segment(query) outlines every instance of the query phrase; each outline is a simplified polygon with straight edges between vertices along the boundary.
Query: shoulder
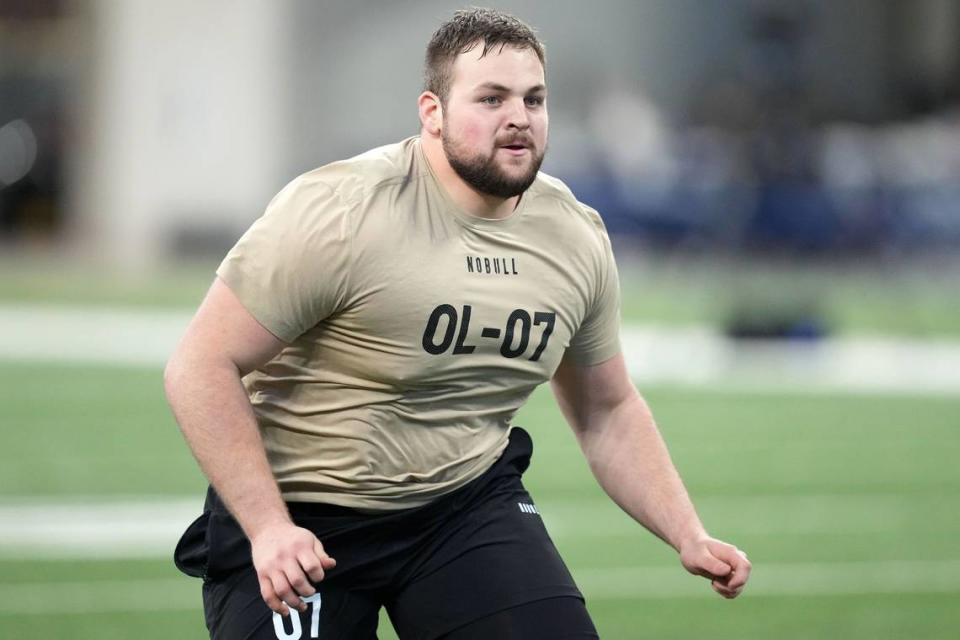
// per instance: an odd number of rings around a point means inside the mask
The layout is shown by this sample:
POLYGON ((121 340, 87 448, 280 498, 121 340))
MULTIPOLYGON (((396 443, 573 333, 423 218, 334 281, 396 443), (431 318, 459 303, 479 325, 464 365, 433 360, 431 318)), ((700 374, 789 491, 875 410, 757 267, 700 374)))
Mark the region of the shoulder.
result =
POLYGON ((402 182, 409 177, 413 161, 415 138, 409 138, 400 142, 375 148, 353 157, 328 164, 302 174, 288 184, 277 197, 287 194, 299 194, 303 195, 329 193, 345 204, 355 204, 380 189, 402 182))
POLYGON ((602 245, 609 242, 606 229, 601 216, 597 210, 578 200, 569 187, 561 180, 553 176, 540 172, 526 194, 531 198, 528 206, 547 215, 553 223, 566 227, 572 227, 574 231, 579 231, 597 239, 602 245))

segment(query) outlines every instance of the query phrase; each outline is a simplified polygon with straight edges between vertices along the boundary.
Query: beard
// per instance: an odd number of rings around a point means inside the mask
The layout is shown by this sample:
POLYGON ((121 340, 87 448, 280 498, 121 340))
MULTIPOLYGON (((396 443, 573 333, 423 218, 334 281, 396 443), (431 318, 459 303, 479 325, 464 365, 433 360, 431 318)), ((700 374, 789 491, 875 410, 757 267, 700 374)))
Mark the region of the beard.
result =
POLYGON ((528 169, 519 175, 508 174, 496 162, 496 151, 503 143, 498 143, 493 152, 487 155, 480 152, 469 152, 447 135, 448 128, 444 127, 442 134, 442 145, 449 164, 460 177, 478 192, 505 199, 520 195, 529 188, 536 178, 544 157, 544 153, 537 153, 533 146, 527 146, 531 159, 528 169))

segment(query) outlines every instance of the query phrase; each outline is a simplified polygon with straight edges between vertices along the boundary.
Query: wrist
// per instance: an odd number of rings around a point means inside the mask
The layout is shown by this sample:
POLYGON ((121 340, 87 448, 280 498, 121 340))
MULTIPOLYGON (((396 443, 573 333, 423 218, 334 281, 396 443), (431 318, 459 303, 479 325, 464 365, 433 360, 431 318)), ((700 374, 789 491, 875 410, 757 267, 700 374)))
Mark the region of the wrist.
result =
POLYGON ((256 510, 256 516, 251 518, 246 518, 244 522, 241 522, 242 527, 248 538, 252 541, 266 533, 276 529, 294 525, 284 505, 267 510, 256 510))
POLYGON ((671 540, 671 544, 678 553, 682 553, 683 549, 691 546, 695 546, 701 544, 710 537, 702 525, 699 525, 684 531, 673 540, 671 540))

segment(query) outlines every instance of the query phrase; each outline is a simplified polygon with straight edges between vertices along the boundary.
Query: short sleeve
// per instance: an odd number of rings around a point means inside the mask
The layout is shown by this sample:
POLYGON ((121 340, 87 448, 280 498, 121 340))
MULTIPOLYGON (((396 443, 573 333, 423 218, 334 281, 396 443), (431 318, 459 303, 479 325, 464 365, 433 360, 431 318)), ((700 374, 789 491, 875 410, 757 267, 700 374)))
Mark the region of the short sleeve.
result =
POLYGON ((289 343, 342 307, 346 298, 349 275, 351 240, 348 212, 335 190, 328 185, 301 177, 290 183, 269 204, 264 215, 253 224, 230 251, 217 270, 217 274, 233 292, 248 311, 268 330, 282 340, 289 343))
POLYGON ((583 321, 571 340, 566 354, 575 363, 588 366, 606 361, 617 354, 621 349, 619 336, 620 326, 620 294, 618 273, 609 238, 597 213, 591 210, 597 225, 602 246, 595 276, 592 302, 583 321))

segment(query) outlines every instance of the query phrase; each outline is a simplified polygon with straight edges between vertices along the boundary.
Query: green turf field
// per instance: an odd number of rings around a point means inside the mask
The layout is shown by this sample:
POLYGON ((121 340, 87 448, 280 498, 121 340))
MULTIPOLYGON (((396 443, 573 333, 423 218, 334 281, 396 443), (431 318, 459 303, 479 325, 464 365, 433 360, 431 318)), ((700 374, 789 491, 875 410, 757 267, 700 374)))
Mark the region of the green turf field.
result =
MULTIPOLYGON (((595 486, 548 394, 539 392, 517 421, 533 433, 537 449, 526 481, 583 591, 604 638, 940 638, 954 638, 960 625, 960 550, 960 478, 954 462, 960 457, 960 398, 933 397, 723 393, 704 390, 659 388, 646 390, 670 447, 709 528, 748 550, 755 567, 754 583, 741 600, 725 602, 680 569, 671 551, 620 513, 595 486)), ((91 496, 198 496, 204 485, 165 407, 159 370, 0 363, 0 505, 36 496, 63 501, 91 496)), ((68 637, 76 639, 144 638, 205 638, 196 581, 180 576, 169 562, 155 557, 134 560, 38 559, 4 552, 0 558, 0 638, 68 637)), ((381 638, 395 637, 384 623, 381 638)))

